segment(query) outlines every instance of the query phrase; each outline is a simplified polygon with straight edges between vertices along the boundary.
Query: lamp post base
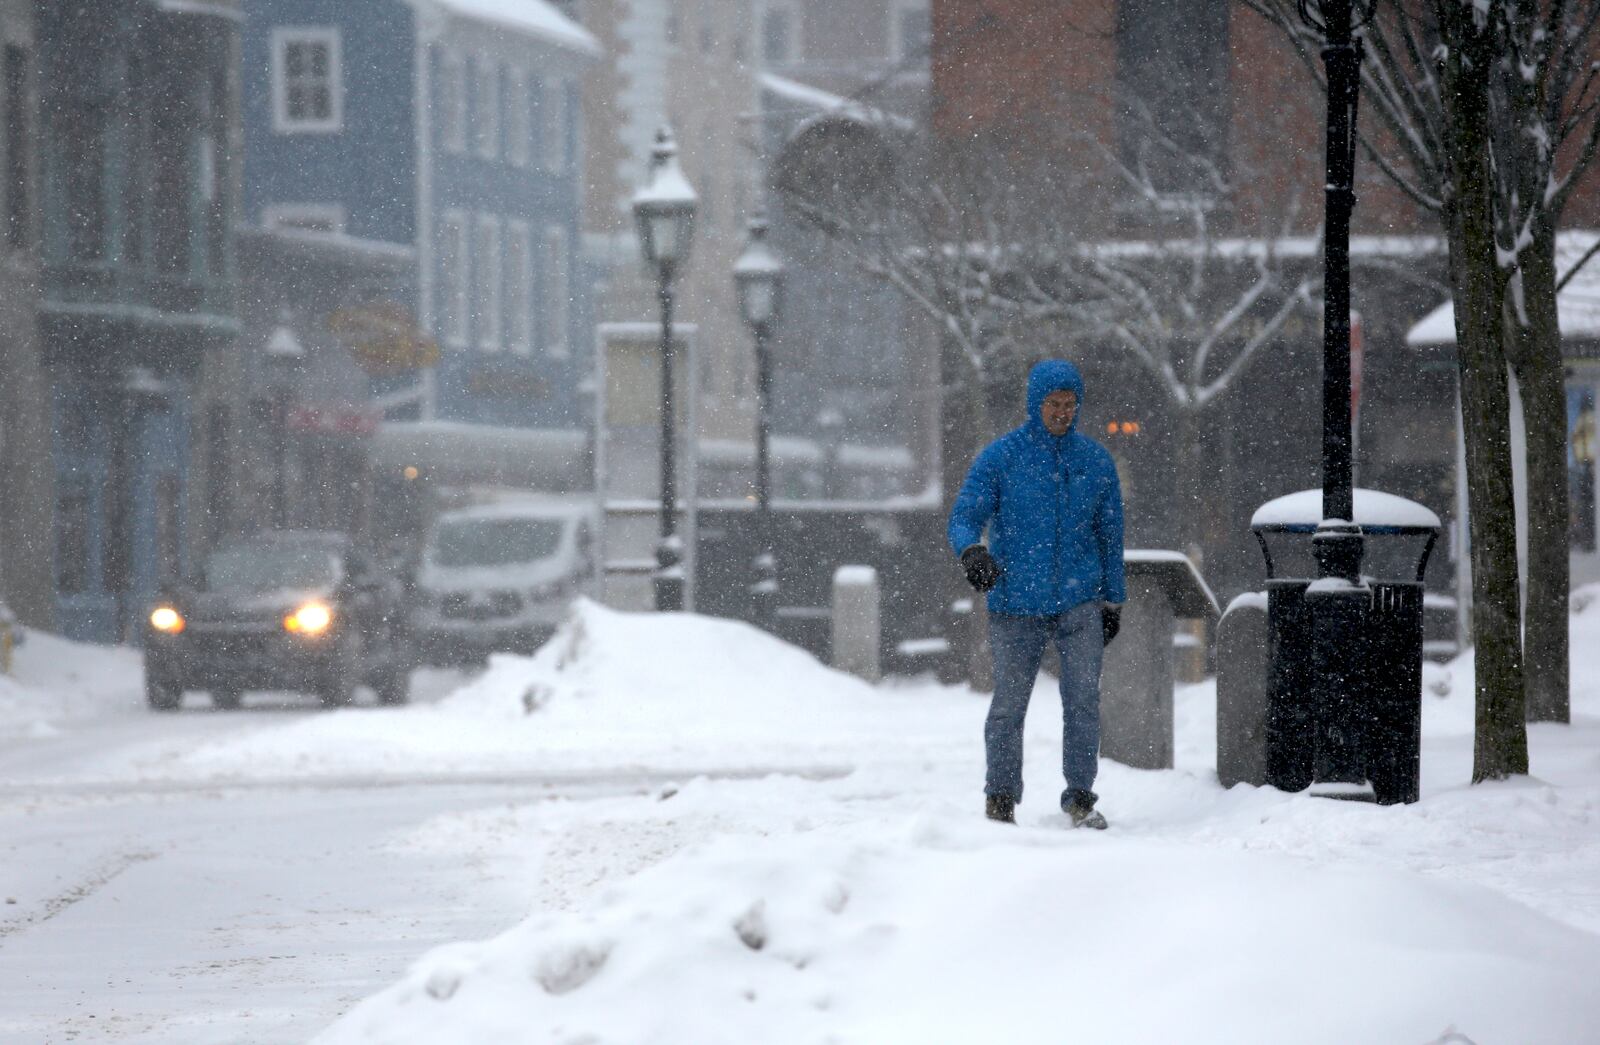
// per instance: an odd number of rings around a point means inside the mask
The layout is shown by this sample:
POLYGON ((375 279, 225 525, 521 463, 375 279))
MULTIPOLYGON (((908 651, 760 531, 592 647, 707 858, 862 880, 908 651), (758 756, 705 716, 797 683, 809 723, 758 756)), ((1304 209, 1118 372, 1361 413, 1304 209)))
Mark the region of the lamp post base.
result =
POLYGON ((775 557, 769 550, 759 554, 754 561, 754 571, 755 579, 750 588, 753 622, 759 627, 770 632, 776 633, 776 613, 778 593, 778 583, 775 557))
POLYGON ((667 535, 662 537, 657 546, 656 553, 657 568, 653 576, 655 610, 662 612, 678 612, 684 609, 686 588, 681 539, 674 535, 667 535))

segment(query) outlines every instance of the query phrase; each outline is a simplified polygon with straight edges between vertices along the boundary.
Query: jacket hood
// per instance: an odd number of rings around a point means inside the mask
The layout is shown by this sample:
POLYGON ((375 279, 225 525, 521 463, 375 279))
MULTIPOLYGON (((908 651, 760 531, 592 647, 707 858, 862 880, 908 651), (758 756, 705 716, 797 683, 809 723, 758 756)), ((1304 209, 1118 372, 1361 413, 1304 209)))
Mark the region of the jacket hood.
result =
POLYGON ((1039 415, 1044 399, 1057 390, 1071 390, 1077 398, 1078 410, 1068 431, 1074 432, 1084 403, 1084 387, 1081 375, 1073 364, 1064 360, 1045 360, 1034 365, 1029 374, 1027 394, 1027 424, 1039 434, 1049 436, 1039 415))

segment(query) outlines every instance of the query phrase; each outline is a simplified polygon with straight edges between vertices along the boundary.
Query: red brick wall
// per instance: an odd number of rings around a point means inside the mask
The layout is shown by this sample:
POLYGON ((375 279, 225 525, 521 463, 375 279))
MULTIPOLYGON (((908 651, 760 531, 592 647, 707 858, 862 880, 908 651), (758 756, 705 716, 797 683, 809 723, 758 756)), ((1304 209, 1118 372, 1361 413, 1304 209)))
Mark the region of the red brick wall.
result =
MULTIPOLYGON (((1109 147, 1115 144, 1116 0, 933 0, 933 130, 948 147, 984 135, 1005 143, 1012 155, 1050 156, 1055 163, 1091 170, 1105 161, 1081 139, 1092 138, 1109 147)), ((1309 232, 1320 223, 1325 103, 1321 89, 1278 31, 1240 6, 1232 7, 1230 29, 1231 70, 1226 88, 1231 96, 1230 153, 1238 194, 1233 202, 1237 229, 1246 235, 1274 231, 1286 217, 1286 201, 1299 198, 1296 231, 1309 232)), ((1433 231, 1433 219, 1419 210, 1369 162, 1358 161, 1357 232, 1400 234, 1433 231)), ((1363 126, 1376 131, 1370 116, 1363 126)))

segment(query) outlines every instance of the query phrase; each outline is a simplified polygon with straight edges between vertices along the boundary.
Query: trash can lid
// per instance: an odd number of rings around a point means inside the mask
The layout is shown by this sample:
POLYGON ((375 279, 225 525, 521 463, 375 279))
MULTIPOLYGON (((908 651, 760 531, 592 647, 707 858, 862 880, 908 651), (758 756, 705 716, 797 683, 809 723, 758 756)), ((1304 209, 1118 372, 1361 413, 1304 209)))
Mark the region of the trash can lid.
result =
POLYGON ((1124 555, 1125 574, 1130 577, 1148 577, 1154 579, 1167 596, 1177 617, 1215 619, 1221 615, 1216 598, 1189 557, 1179 551, 1152 549, 1126 549, 1124 555))
MULTIPOLYGON (((1354 524, 1371 533, 1400 534, 1437 533, 1441 527, 1440 517, 1423 505, 1399 496, 1364 488, 1354 488, 1354 524)), ((1261 531, 1299 533, 1314 533, 1322 519, 1322 489, 1315 488, 1279 497, 1260 506, 1251 518, 1251 529, 1261 531)))

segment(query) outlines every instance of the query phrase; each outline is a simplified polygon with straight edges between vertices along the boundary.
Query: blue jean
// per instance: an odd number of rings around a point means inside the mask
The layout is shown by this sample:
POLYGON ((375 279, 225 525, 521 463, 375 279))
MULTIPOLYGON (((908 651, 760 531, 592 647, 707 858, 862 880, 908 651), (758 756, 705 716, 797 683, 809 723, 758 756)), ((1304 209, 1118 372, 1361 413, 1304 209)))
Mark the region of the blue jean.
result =
POLYGON ((1061 660, 1060 691, 1063 710, 1062 772, 1066 783, 1063 803, 1074 790, 1090 791, 1096 779, 1100 728, 1099 711, 1103 637, 1101 605, 1091 601, 1054 616, 990 615, 989 627, 996 685, 984 729, 987 766, 985 794, 1008 795, 1020 802, 1023 790, 1022 769, 1024 719, 1047 640, 1054 641, 1061 660))

